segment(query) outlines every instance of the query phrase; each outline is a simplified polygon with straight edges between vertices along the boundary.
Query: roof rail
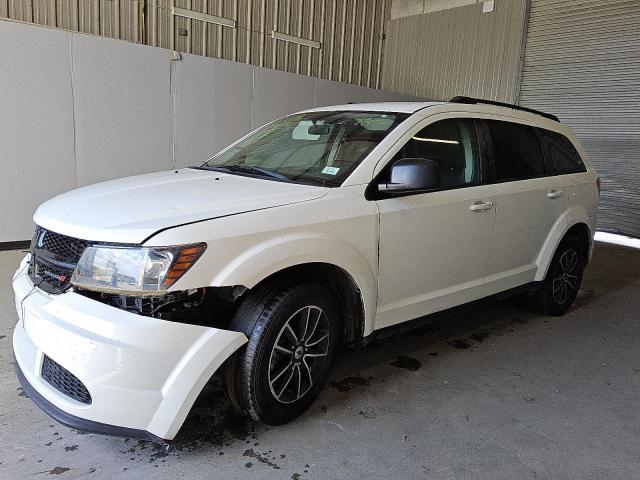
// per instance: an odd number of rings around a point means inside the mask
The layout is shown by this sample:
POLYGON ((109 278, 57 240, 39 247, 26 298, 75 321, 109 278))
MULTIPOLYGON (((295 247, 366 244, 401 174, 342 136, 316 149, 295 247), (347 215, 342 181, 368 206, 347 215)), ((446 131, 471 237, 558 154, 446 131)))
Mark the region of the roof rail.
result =
POLYGON ((560 122, 559 118, 555 115, 546 113, 541 111, 520 106, 496 101, 475 98, 463 96, 456 96, 449 100, 449 103, 472 104, 485 104, 499 106, 527 112, 535 114, 555 121, 560 122))

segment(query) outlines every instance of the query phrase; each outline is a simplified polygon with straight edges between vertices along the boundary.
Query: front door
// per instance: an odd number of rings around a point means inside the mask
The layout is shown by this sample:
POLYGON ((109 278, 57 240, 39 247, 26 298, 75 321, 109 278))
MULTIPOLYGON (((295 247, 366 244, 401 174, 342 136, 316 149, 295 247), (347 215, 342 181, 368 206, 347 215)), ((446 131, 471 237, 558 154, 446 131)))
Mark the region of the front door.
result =
MULTIPOLYGON (((495 200, 491 187, 482 184, 481 159, 474 119, 448 119, 432 123, 411 135, 389 165, 400 158, 423 158, 437 162, 440 170, 440 187, 431 192, 377 200, 380 216, 379 273, 378 310, 375 328, 381 328, 474 300, 481 297, 492 240, 495 215, 495 200)), ((384 181, 385 169, 380 178, 384 181)))

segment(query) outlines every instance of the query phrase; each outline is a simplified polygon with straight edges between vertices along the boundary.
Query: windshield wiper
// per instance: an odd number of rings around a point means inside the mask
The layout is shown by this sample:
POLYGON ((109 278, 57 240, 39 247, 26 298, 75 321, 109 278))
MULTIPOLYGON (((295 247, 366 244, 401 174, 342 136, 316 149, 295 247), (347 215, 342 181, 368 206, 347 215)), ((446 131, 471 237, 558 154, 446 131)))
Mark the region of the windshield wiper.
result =
POLYGON ((224 165, 223 168, 226 168, 232 171, 237 171, 243 173, 251 173, 286 181, 290 181, 289 177, 279 173, 266 169, 260 167, 245 165, 224 165))
POLYGON ((204 169, 225 172, 236 173, 244 173, 268 177, 289 182, 291 179, 285 175, 259 167, 246 165, 220 165, 210 166, 204 165, 200 168, 204 169))

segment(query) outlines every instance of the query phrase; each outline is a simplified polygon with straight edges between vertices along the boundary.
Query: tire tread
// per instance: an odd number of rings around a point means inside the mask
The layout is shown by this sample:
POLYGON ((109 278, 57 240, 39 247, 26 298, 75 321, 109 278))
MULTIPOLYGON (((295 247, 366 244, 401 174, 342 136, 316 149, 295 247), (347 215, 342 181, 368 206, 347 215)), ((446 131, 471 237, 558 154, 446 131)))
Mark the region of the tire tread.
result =
POLYGON ((295 284, 292 280, 279 278, 279 281, 272 282, 262 286, 248 296, 237 311, 229 329, 244 333, 248 338, 247 344, 236 353, 229 365, 227 372, 227 390, 232 403, 242 412, 255 420, 264 421, 265 413, 261 410, 255 387, 258 381, 257 377, 260 365, 260 354, 264 346, 260 343, 270 328, 274 328, 275 323, 271 321, 277 314, 278 310, 282 308, 300 293, 311 288, 318 288, 328 293, 327 289, 318 283, 295 284))

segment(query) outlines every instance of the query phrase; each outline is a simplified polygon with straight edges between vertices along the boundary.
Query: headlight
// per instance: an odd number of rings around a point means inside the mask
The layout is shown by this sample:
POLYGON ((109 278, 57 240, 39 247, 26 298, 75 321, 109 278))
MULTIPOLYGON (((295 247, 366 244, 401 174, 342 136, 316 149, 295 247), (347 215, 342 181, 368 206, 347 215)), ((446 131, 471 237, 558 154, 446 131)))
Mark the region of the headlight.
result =
POLYGON ((206 247, 206 243, 173 247, 146 247, 94 246, 86 248, 79 261, 72 276, 71 283, 77 287, 95 291, 140 296, 152 296, 162 294, 187 272, 203 253, 206 247))

